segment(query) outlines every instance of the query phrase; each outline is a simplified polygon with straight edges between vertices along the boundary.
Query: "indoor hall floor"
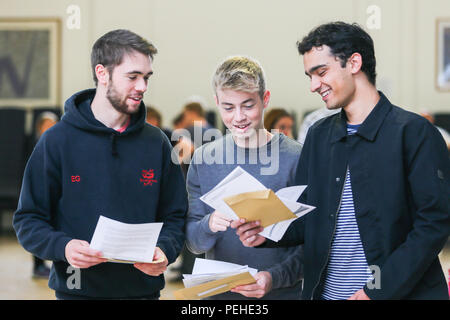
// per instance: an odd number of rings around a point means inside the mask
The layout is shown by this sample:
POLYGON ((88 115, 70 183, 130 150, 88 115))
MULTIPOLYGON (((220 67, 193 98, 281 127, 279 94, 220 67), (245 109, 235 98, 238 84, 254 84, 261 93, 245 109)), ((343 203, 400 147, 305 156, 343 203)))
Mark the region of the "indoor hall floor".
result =
MULTIPOLYGON (((47 280, 33 280, 31 276, 32 272, 32 256, 19 245, 13 233, 10 232, 5 234, 0 235, 0 260, 1 264, 0 271, 0 300, 54 300, 55 298, 53 290, 49 289, 47 285, 47 280)), ((173 295, 173 291, 184 287, 181 281, 172 282, 166 280, 166 287, 161 293, 161 299, 174 299, 173 295)), ((440 255, 440 258, 448 284, 449 271, 450 267, 450 242, 449 240, 440 255)), ((170 279, 177 275, 169 269, 166 273, 166 279, 170 279)), ((175 264, 179 263, 178 260, 175 264)))
MULTIPOLYGON (((54 291, 48 288, 47 279, 32 279, 32 269, 33 261, 32 256, 21 247, 13 234, 0 235, 0 261, 1 265, 0 270, 0 300, 55 300, 54 291)), ((161 293, 161 299, 174 299, 173 295, 173 291, 180 289, 184 287, 181 281, 172 282, 166 280, 166 287, 161 293)), ((166 279, 170 279, 176 276, 170 269, 166 273, 166 279)))

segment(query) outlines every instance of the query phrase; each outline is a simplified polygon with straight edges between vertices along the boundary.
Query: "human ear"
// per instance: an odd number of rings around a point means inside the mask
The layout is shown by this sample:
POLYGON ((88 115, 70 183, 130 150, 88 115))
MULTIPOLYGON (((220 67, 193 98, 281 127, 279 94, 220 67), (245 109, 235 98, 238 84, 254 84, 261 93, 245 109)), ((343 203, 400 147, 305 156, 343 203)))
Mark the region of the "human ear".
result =
POLYGON ((269 90, 266 90, 263 96, 263 104, 265 109, 268 105, 270 100, 270 95, 271 95, 269 90))
POLYGON ((101 64, 97 64, 95 68, 95 72, 98 82, 99 83, 105 85, 108 83, 109 77, 109 73, 106 67, 101 64))
POLYGON ((350 64, 351 72, 354 74, 360 71, 362 66, 362 58, 361 54, 357 53, 353 53, 351 57, 347 60, 350 64))

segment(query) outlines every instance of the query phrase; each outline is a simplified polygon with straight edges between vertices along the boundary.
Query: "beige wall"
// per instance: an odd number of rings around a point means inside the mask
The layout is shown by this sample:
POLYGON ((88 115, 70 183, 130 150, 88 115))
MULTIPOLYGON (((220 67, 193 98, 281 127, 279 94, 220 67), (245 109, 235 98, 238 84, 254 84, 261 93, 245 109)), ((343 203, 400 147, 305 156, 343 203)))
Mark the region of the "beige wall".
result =
POLYGON ((150 83, 150 88, 145 100, 161 109, 167 126, 189 96, 198 94, 206 98, 210 108, 214 108, 211 76, 218 63, 228 55, 241 54, 252 56, 261 62, 266 72, 268 87, 272 92, 271 105, 283 106, 298 113, 323 105, 319 97, 309 92, 309 83, 303 72, 302 60, 296 51, 295 42, 303 37, 310 29, 318 24, 333 20, 355 21, 364 26, 370 16, 366 11, 370 5, 378 5, 381 15, 380 30, 368 30, 374 39, 376 47, 378 80, 379 87, 387 93, 393 103, 414 111, 424 108, 442 111, 450 111, 450 92, 440 92, 435 89, 435 20, 439 17, 450 17, 450 0, 334 0, 311 1, 287 0, 226 0, 152 0, 1 0, 0 5, 0 17, 60 17, 62 21, 62 74, 61 93, 63 101, 76 91, 93 86, 89 62, 90 49, 95 39, 111 29, 128 28, 153 41, 159 50, 154 63, 155 74, 150 83), (65 23, 69 16, 66 12, 69 5, 78 5, 81 11, 81 28, 70 30, 65 23))

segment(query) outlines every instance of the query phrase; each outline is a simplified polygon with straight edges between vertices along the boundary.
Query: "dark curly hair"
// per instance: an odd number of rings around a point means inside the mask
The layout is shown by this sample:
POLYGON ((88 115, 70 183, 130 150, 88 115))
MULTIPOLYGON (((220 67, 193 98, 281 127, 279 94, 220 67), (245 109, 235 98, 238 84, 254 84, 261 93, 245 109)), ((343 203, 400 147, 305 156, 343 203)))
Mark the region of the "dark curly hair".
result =
POLYGON ((353 53, 359 53, 362 57, 362 65, 361 69, 367 77, 370 83, 375 85, 376 81, 376 61, 373 41, 369 34, 365 31, 356 23, 350 24, 339 21, 320 25, 314 29, 306 36, 302 40, 297 42, 298 52, 303 55, 314 47, 318 47, 325 45, 329 47, 333 55, 341 61, 341 66, 344 68, 348 59, 353 53))

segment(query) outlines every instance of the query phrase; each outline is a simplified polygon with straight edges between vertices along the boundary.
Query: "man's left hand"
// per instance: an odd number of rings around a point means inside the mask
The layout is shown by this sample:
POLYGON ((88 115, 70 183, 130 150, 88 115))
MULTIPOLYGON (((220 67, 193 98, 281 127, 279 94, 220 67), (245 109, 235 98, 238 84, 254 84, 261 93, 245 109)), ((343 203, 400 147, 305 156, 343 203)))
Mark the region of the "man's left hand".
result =
POLYGON ((272 278, 270 273, 266 271, 262 271, 255 274, 256 283, 246 285, 242 285, 234 288, 230 291, 241 294, 247 297, 251 297, 260 298, 262 297, 270 291, 272 287, 272 278))
POLYGON ((135 263, 134 266, 141 271, 149 275, 154 276, 158 276, 165 272, 167 268, 168 262, 167 258, 162 250, 158 247, 157 248, 156 246, 154 255, 153 260, 154 261, 162 259, 162 261, 157 263, 135 263))

